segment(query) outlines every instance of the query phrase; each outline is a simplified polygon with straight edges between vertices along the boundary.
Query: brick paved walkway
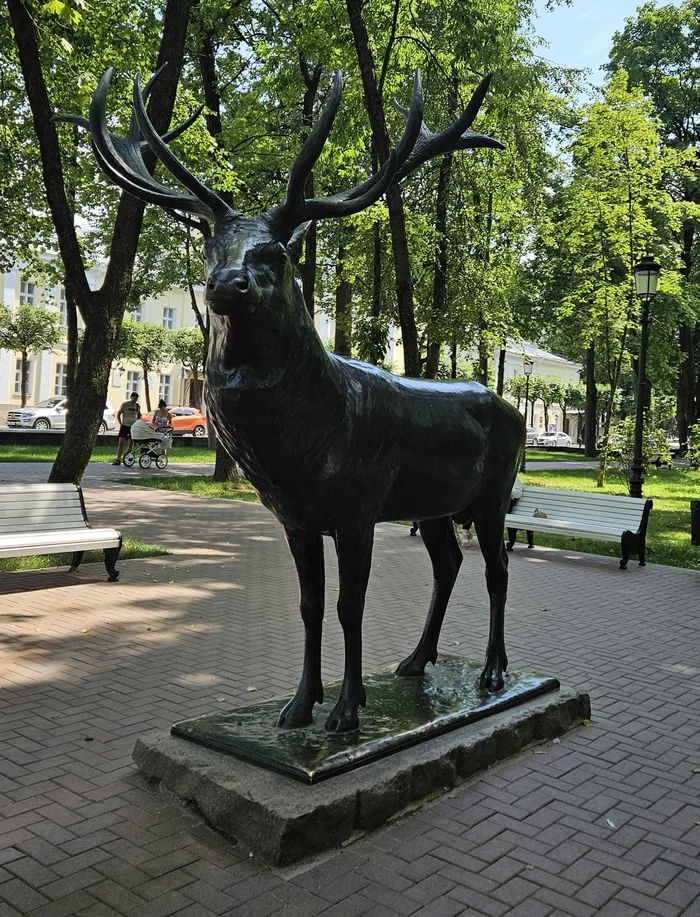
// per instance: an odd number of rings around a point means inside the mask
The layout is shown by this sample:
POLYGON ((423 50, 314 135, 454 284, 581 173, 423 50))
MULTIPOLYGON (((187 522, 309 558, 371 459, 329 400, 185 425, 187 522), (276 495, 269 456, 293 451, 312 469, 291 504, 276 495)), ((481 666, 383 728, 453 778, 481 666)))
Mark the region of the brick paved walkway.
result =
MULTIPOLYGON (((167 558, 121 562, 122 581, 109 585, 100 566, 84 566, 78 576, 56 571, 0 575, 0 917, 131 917, 208 917, 212 915, 308 917, 395 917, 602 915, 700 915, 700 632, 700 574, 651 565, 622 572, 611 559, 520 546, 512 555, 507 640, 511 667, 553 675, 591 694, 594 724, 504 764, 395 824, 315 863, 275 872, 207 829, 196 815, 147 786, 130 759, 136 736, 176 719, 291 691, 299 674, 303 643, 293 568, 277 522, 259 505, 214 501, 107 483, 94 466, 86 480, 86 502, 93 522, 115 524, 129 535, 167 545, 175 553, 167 558)), ((430 568, 422 545, 401 526, 379 525, 365 620, 365 668, 399 660, 417 641, 430 591, 430 568)), ((444 628, 443 649, 481 658, 489 621, 479 549, 469 547, 444 628)), ((335 568, 328 550, 329 608, 324 644, 324 679, 342 674, 341 634, 334 612, 335 568)), ((1 481, 45 480, 47 465, 0 465, 1 481)))

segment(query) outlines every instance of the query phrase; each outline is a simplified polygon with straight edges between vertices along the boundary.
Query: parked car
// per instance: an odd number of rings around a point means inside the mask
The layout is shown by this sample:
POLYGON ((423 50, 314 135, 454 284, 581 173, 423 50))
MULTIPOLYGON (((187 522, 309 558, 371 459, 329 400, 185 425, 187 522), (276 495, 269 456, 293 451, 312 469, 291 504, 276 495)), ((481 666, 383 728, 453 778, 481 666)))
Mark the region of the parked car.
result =
POLYGON ((537 441, 539 445, 549 447, 568 447, 572 445, 572 441, 570 436, 562 432, 554 432, 545 434, 539 436, 537 441))
MULTIPOLYGON (((34 406, 9 410, 7 422, 9 427, 15 427, 30 428, 38 430, 66 430, 67 398, 59 396, 55 396, 46 399, 34 406)), ((115 413, 107 402, 103 414, 98 433, 102 434, 116 429, 117 425, 115 413)))
POLYGON ((667 439, 667 445, 672 455, 677 455, 680 450, 680 442, 678 438, 672 439, 667 439))
MULTIPOLYGON (((182 406, 178 406, 169 408, 173 422, 173 435, 178 435, 191 434, 197 437, 203 437, 207 435, 206 418, 202 415, 200 411, 194 408, 182 406)), ((151 423, 153 415, 153 413, 143 415, 142 419, 147 423, 151 423)))
POLYGON ((537 445, 538 439, 538 434, 536 430, 532 427, 528 426, 526 430, 526 445, 529 446, 537 445))

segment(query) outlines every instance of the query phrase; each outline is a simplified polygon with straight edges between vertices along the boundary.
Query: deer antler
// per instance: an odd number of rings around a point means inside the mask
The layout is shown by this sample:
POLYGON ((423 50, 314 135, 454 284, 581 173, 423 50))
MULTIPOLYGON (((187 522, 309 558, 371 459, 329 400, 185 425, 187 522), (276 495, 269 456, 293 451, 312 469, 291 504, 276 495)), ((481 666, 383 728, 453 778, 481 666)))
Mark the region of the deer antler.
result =
POLYGON ((304 192, 307 178, 318 159, 331 130, 341 99, 343 87, 342 72, 336 71, 330 94, 319 118, 293 164, 288 181, 286 199, 269 213, 269 220, 287 230, 292 230, 303 223, 315 219, 347 216, 361 211, 377 201, 391 184, 397 167, 396 154, 393 150, 382 168, 370 178, 353 189, 324 198, 306 198, 304 192))
POLYGON ((54 120, 76 124, 89 130, 96 159, 109 179, 137 199, 162 206, 168 210, 195 214, 214 222, 233 211, 216 194, 201 183, 174 155, 166 146, 168 142, 183 133, 201 113, 201 108, 180 125, 161 137, 154 129, 145 111, 145 101, 162 68, 154 74, 141 93, 139 76, 134 83, 134 107, 126 137, 120 138, 108 130, 106 116, 106 102, 114 68, 108 68, 100 80, 91 101, 89 119, 78 116, 57 116, 54 120), (143 154, 148 147, 194 195, 181 194, 155 181, 144 162, 143 154), (141 132, 145 138, 145 142, 141 142, 141 132))
MULTIPOLYGON (((482 148, 505 149, 504 145, 490 136, 473 132, 469 129, 480 109, 492 78, 491 73, 481 81, 462 115, 450 126, 438 134, 432 132, 423 122, 420 126, 416 141, 403 159, 399 158, 399 164, 394 181, 398 182, 428 160, 450 151, 474 148, 482 148)), ((394 100, 394 108, 409 121, 413 114, 394 100)))

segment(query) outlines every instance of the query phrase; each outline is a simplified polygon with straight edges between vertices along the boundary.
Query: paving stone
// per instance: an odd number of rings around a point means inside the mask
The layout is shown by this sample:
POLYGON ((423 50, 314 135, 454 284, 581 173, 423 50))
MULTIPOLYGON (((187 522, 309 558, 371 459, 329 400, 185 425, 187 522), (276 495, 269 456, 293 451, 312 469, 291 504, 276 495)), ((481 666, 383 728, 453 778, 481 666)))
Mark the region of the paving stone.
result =
MULTIPOLYGON (((422 917, 642 917, 693 917, 700 912, 700 835, 694 763, 700 760, 700 724, 690 714, 700 700, 687 660, 700 656, 697 610, 700 572, 650 565, 620 574, 613 559, 540 548, 512 552, 506 638, 513 669, 551 674, 592 693, 593 725, 503 764, 319 864, 301 864, 298 871, 273 873, 144 782, 129 760, 137 736, 200 713, 248 702, 250 685, 269 698, 292 690, 298 679, 303 643, 294 570, 278 523, 259 506, 178 495, 163 514, 163 495, 103 482, 115 470, 91 466, 85 480, 86 501, 93 524, 119 524, 127 534, 171 547, 171 557, 124 562, 117 589, 89 564, 67 585, 63 569, 0 576, 0 641, 13 639, 11 654, 4 653, 0 698, 0 865, 11 877, 0 883, 0 917, 209 917, 213 914, 269 917, 395 917, 409 907, 422 917), (669 670, 683 674, 659 693, 657 685, 669 670), (45 890, 66 893, 50 901, 45 890)), ((375 557, 365 615, 365 668, 392 663, 410 651, 422 628, 431 588, 430 565, 420 540, 408 538, 404 527, 377 526, 375 557)), ((478 548, 468 548, 444 625, 440 648, 482 657, 488 630, 488 609, 478 548)), ((342 674, 344 639, 334 613, 324 627, 324 680, 342 674)), ((45 466, 0 465, 0 481, 45 480, 45 466)), ((335 601, 335 557, 327 551, 328 607, 335 601)))

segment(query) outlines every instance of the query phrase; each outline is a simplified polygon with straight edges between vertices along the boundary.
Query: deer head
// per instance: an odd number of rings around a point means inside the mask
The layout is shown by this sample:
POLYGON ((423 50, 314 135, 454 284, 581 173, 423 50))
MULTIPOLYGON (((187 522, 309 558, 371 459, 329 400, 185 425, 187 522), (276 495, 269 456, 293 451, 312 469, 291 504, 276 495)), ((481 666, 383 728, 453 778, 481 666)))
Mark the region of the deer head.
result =
POLYGON ((204 244, 206 281, 205 298, 212 314, 224 316, 249 312, 276 301, 275 290, 284 294, 300 251, 306 229, 312 220, 352 215, 374 204, 388 189, 426 161, 447 151, 480 147, 504 148, 496 139, 469 130, 485 96, 491 77, 482 80, 462 116, 438 135, 431 132, 423 122, 423 96, 419 71, 415 75, 410 109, 394 104, 407 121, 399 144, 376 174, 352 189, 324 198, 305 198, 305 185, 330 133, 341 99, 343 87, 342 73, 337 72, 322 113, 295 160, 290 173, 285 200, 266 213, 252 217, 236 211, 202 183, 174 154, 167 144, 182 133, 201 114, 201 108, 177 128, 160 137, 147 116, 145 102, 159 73, 155 74, 142 90, 138 75, 134 83, 132 117, 126 137, 120 138, 108 131, 106 116, 107 97, 113 72, 112 67, 104 73, 93 96, 88 119, 78 116, 64 116, 56 119, 73 122, 89 130, 95 155, 107 178, 138 200, 158 205, 189 223, 188 215, 203 218, 202 226, 214 226, 204 244), (148 148, 189 193, 180 193, 154 180, 142 156, 148 148))

